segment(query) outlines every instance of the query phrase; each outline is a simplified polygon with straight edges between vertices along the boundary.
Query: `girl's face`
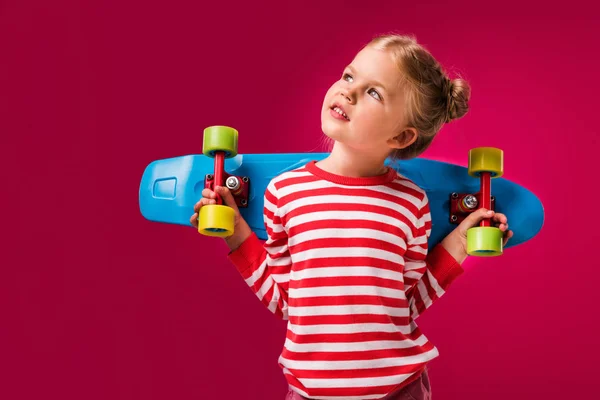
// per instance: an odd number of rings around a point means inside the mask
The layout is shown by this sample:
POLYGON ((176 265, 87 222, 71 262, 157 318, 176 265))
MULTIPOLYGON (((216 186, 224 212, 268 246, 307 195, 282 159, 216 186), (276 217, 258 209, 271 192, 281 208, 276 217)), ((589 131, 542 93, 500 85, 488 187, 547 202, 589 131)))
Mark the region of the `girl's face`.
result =
POLYGON ((321 118, 323 133, 332 139, 365 153, 374 154, 391 151, 391 147, 398 147, 395 140, 391 140, 400 134, 405 120, 404 111, 404 101, 400 85, 400 72, 389 54, 383 51, 367 47, 358 53, 350 65, 346 67, 340 79, 332 85, 326 94, 322 108, 321 118), (340 116, 338 110, 334 110, 335 106, 339 106, 347 116, 340 116))

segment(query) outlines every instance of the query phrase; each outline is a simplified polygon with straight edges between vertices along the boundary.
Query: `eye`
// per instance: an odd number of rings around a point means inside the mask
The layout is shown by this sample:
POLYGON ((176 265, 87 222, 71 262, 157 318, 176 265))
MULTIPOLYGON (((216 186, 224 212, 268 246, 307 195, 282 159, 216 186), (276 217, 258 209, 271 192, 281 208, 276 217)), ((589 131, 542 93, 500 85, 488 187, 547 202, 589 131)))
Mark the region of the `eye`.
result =
MULTIPOLYGON (((382 97, 375 89, 371 89, 367 92, 373 92, 376 94, 373 97, 380 101, 382 101, 382 97)), ((352 80, 353 80, 353 78, 350 74, 346 73, 344 73, 342 77, 343 80, 350 82, 352 82, 347 79, 348 78, 352 80)))
POLYGON ((381 95, 374 89, 370 89, 369 92, 371 92, 375 93, 376 97, 377 95, 376 99, 378 100, 382 100, 381 95))

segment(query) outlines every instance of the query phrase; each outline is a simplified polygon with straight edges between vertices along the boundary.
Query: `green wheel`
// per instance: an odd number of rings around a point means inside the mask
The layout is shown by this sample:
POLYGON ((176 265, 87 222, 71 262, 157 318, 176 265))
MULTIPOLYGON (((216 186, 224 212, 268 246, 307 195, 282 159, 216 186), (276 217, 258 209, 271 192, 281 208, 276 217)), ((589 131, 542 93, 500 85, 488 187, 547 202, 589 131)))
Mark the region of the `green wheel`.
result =
POLYGON ((471 177, 479 177, 481 172, 490 172, 492 178, 497 178, 503 176, 503 152, 501 149, 490 147, 480 147, 469 150, 468 172, 471 177))
POLYGON ((198 220, 198 232, 206 236, 221 237, 231 236, 234 232, 235 212, 231 207, 223 205, 204 205, 200 210, 198 220))
POLYGON ((503 233, 498 227, 489 227, 486 226, 482 227, 474 227, 467 230, 467 252, 469 255, 482 256, 484 257, 489 256, 497 256, 502 254, 503 250, 503 233))
POLYGON ((230 158, 237 155, 238 147, 238 131, 233 128, 225 126, 213 126, 207 127, 204 131, 203 140, 203 154, 209 157, 214 158, 216 150, 225 152, 225 158, 230 158))

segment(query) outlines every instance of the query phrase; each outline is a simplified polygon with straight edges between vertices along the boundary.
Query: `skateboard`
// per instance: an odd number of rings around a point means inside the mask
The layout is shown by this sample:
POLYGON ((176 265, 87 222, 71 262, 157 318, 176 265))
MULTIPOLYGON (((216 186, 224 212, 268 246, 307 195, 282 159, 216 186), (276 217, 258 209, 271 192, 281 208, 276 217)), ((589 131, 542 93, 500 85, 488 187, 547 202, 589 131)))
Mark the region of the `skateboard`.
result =
MULTIPOLYGON (((139 190, 139 206, 143 218, 154 222, 192 226, 189 220, 196 202, 200 200, 203 189, 226 185, 233 194, 242 216, 259 239, 267 240, 263 217, 264 192, 271 179, 284 172, 302 167, 311 160, 321 160, 330 154, 323 153, 238 154, 238 130, 225 126, 211 126, 204 130, 203 153, 156 160, 147 165, 142 175, 139 190)), ((489 219, 483 220, 479 225, 467 231, 467 253, 478 256, 497 256, 502 254, 504 249, 522 244, 534 237, 541 230, 544 220, 544 208, 538 197, 528 189, 503 177, 503 150, 491 147, 480 147, 469 150, 468 167, 424 158, 404 160, 392 165, 398 172, 426 191, 429 201, 432 220, 432 229, 428 244, 431 249, 453 230, 470 213, 481 207, 492 209, 507 216, 513 236, 504 247, 502 243, 503 231, 491 225, 489 219)), ((217 195, 216 204, 202 207, 199 214, 198 232, 207 236, 227 237, 233 233, 234 211, 217 195)))

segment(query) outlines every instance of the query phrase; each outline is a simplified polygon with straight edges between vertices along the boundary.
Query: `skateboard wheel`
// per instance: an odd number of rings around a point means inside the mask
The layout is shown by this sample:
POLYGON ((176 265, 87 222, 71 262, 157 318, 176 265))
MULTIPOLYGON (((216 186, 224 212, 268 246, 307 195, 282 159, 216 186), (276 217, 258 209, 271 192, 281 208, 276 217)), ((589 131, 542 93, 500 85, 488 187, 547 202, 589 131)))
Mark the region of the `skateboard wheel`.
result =
POLYGON ((474 227, 467 230, 467 254, 477 256, 497 256, 502 254, 503 250, 503 233, 498 227, 479 226, 481 227, 474 227))
POLYGON ((235 212, 231 207, 223 205, 204 205, 200 210, 198 220, 198 232, 206 236, 225 237, 233 235, 234 229, 235 212))
POLYGON ((468 172, 471 177, 479 177, 481 172, 490 172, 492 178, 503 176, 503 152, 501 149, 490 147, 482 147, 471 149, 469 152, 468 172))
POLYGON ((237 155, 238 147, 238 131, 233 128, 225 126, 212 126, 204 129, 203 142, 203 154, 209 157, 214 157, 216 151, 223 151, 225 154, 225 158, 230 158, 237 155))

